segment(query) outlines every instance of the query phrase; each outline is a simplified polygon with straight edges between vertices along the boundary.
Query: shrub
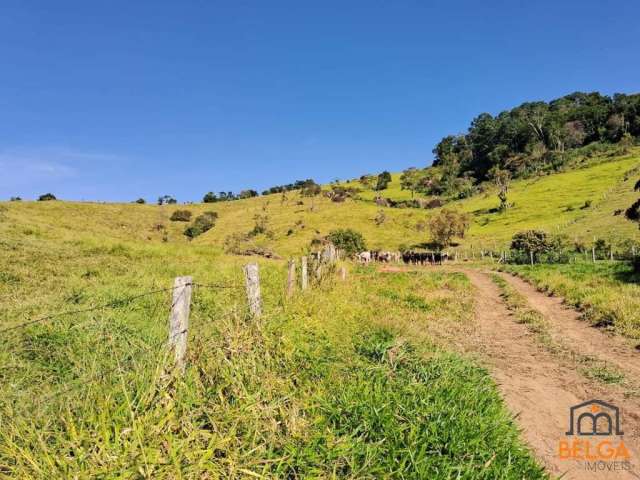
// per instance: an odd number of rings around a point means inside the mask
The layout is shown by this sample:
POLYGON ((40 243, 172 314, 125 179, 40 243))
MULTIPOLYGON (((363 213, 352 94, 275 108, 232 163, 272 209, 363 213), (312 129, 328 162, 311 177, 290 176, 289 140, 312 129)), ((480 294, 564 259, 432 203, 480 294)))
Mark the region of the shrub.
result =
MULTIPOLYGON (((532 254, 534 263, 567 263, 569 260, 569 248, 567 239, 563 236, 548 236, 546 232, 538 230, 529 230, 516 233, 512 238, 511 248, 512 252, 510 258, 513 263, 530 263, 532 254)), ((584 246, 575 244, 574 248, 584 248, 584 246)))
POLYGON ((165 195, 158 198, 157 203, 158 205, 171 204, 176 204, 177 200, 173 197, 169 195, 165 195))
POLYGON ((444 208, 434 216, 430 218, 428 223, 433 241, 440 249, 448 247, 454 237, 463 238, 470 225, 470 217, 467 213, 462 213, 444 208))
POLYGON ((135 199, 135 203, 140 204, 145 204, 146 202, 144 198, 138 198, 136 201, 135 199))
POLYGON ((366 244, 362 234, 352 229, 339 229, 331 231, 326 238, 338 249, 344 251, 347 256, 352 256, 359 252, 366 250, 366 244))
POLYGON ((254 217, 255 224, 253 229, 247 234, 250 236, 255 236, 261 234, 267 234, 268 230, 268 215, 264 214, 255 214, 254 217))
POLYGON ((197 216, 191 225, 184 230, 184 235, 192 239, 204 233, 214 227, 218 216, 217 212, 206 212, 198 216, 197 216))
POLYGON ((10 201, 14 202, 16 201, 20 201, 22 200, 21 197, 17 196, 14 196, 10 198, 10 201))
POLYGON ((38 201, 50 201, 57 200, 57 198, 51 193, 45 193, 47 194, 40 195, 38 199, 38 201))
POLYGON ((188 210, 178 210, 174 211, 170 218, 171 221, 177 221, 186 222, 190 221, 192 216, 192 212, 188 210))
POLYGON ((388 185, 391 181, 392 180, 391 175, 388 171, 383 171, 385 172, 380 173, 377 178, 377 182, 375 188, 376 191, 380 191, 386 189, 387 189, 388 185))

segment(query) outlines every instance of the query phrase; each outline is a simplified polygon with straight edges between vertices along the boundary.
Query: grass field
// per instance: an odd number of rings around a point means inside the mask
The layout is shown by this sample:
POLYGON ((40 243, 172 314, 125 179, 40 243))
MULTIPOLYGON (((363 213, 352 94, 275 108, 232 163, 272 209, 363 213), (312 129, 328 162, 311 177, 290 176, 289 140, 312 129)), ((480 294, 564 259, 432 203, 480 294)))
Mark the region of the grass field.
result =
MULTIPOLYGON (((523 445, 488 373, 455 347, 454 338, 472 329, 472 290, 465 276, 453 273, 413 272, 383 274, 368 268, 353 268, 346 283, 330 283, 289 299, 284 297, 285 263, 259 258, 266 313, 260 323, 247 320, 240 266, 257 258, 227 255, 224 244, 232 234, 249 232, 255 225, 254 215, 266 215, 268 231, 247 241, 245 246, 266 247, 284 258, 306 252, 313 238, 347 226, 362 232, 371 248, 395 249, 428 241, 428 233, 417 227, 434 211, 380 208, 368 201, 333 203, 325 198, 308 199, 291 193, 225 203, 170 206, 60 202, 12 202, 0 204, 0 380, 2 391, 0 427, 0 478, 460 478, 543 478, 543 473, 523 445), (164 349, 172 279, 179 275, 192 275, 199 284, 221 284, 230 288, 195 287, 192 305, 188 370, 182 382, 168 374, 170 361, 164 349), (220 214, 216 227, 191 242, 182 233, 187 224, 168 220, 174 210, 186 208, 197 214, 211 210, 220 214), (80 311, 3 333, 9 328, 51 312, 80 311), (380 226, 373 221, 381 209, 387 218, 380 226), (127 297, 155 290, 163 290, 132 300, 127 297)), ((502 214, 490 212, 498 200, 490 193, 453 204, 473 215, 474 224, 460 248, 504 246, 514 232, 528 228, 556 229, 588 242, 596 235, 618 242, 638 236, 635 227, 611 211, 630 203, 633 178, 624 175, 639 164, 636 154, 571 172, 513 183, 509 196, 515 207, 502 214)), ((633 338, 640 338, 638 288, 620 264, 508 267, 580 306, 591 318, 633 338)))
POLYGON ((519 275, 531 281, 541 289, 565 298, 569 302, 583 311, 587 319, 596 324, 636 340, 640 340, 640 278, 633 274, 629 265, 622 262, 612 262, 603 261, 595 263, 582 263, 558 265, 517 266, 511 265, 500 267, 505 270, 519 275))
POLYGON ((486 371, 446 346, 446 330, 468 327, 472 302, 468 280, 459 274, 410 273, 380 275, 370 268, 351 271, 348 283, 329 283, 288 300, 283 297, 284 267, 281 262, 260 262, 265 314, 260 322, 246 318, 240 275, 241 258, 226 256, 211 245, 144 238, 149 231, 143 213, 163 211, 155 207, 56 204, 19 206, 29 213, 23 223, 2 221, 1 330, 54 311, 82 310, 108 302, 110 307, 57 318, 0 334, 0 380, 3 392, 0 417, 0 478, 436 478, 543 478, 542 472, 518 438, 518 433, 486 371), (129 301, 113 302, 136 293, 168 287, 174 276, 188 274, 201 284, 224 284, 232 289, 196 287, 192 303, 188 367, 183 380, 168 375, 170 362, 163 348, 171 293, 164 291, 129 301), (75 214, 58 221, 48 213, 75 208, 75 214), (105 217, 80 215, 91 208, 105 217))

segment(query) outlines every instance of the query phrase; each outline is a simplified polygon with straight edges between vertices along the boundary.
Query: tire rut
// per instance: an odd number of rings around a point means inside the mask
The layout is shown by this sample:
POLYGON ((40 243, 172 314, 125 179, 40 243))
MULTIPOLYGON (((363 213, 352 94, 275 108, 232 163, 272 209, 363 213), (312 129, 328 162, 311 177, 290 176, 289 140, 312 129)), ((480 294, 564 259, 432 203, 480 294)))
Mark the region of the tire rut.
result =
POLYGON ((476 329, 468 340, 470 349, 480 354, 489 367, 507 405, 521 429, 523 437, 538 458, 552 475, 570 479, 640 478, 640 444, 640 409, 636 401, 625 397, 622 392, 587 379, 578 373, 572 365, 555 356, 541 345, 525 325, 517 323, 500 297, 500 290, 485 273, 475 270, 463 269, 476 290, 476 329), (625 443, 631 454, 632 471, 594 472, 586 470, 583 461, 561 459, 558 455, 558 442, 567 438, 565 434, 569 426, 569 408, 590 399, 599 399, 613 404, 621 409, 625 443))

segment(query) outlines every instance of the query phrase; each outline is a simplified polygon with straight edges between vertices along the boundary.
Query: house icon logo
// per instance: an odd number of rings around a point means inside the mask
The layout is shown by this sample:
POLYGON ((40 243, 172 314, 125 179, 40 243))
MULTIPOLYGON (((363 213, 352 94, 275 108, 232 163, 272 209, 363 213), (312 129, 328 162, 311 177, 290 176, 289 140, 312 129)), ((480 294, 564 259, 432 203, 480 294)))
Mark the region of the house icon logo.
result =
POLYGON ((619 408, 609 403, 599 400, 594 399, 581 403, 570 408, 569 423, 569 429, 566 433, 567 436, 609 436, 613 435, 622 436, 623 434, 620 427, 620 415, 619 408))

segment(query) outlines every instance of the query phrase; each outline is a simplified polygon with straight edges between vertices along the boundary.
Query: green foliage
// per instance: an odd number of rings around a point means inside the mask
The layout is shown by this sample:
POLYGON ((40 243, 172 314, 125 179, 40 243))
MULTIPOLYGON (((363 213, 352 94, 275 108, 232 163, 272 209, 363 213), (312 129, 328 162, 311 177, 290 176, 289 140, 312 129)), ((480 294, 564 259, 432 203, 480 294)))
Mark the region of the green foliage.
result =
POLYGON ((58 199, 51 193, 45 193, 47 194, 43 194, 38 197, 38 201, 53 201, 58 199))
POLYGON ((191 225, 184 230, 184 235, 191 239, 195 238, 200 235, 206 232, 215 226, 216 221, 218 217, 218 212, 209 211, 197 216, 191 225))
POLYGON ((158 206, 159 205, 172 204, 176 204, 177 200, 173 197, 169 195, 163 195, 165 196, 160 196, 157 201, 158 206))
POLYGON ((139 198, 133 203, 140 204, 145 204, 146 202, 144 198, 139 198))
POLYGON ((388 186, 392 179, 391 175, 388 171, 384 171, 378 175, 376 184, 374 189, 377 191, 385 190, 388 186))
POLYGON ((470 218, 468 214, 444 208, 429 219, 428 224, 433 242, 441 249, 448 247, 454 238, 463 238, 470 227, 470 218))
POLYGON ((12 196, 11 198, 10 196, 10 201, 14 202, 19 201, 23 200, 22 199, 21 197, 17 196, 12 196))
POLYGON ((585 93, 577 92, 549 102, 529 102, 494 116, 484 112, 473 120, 466 135, 444 137, 434 149, 435 165, 443 168, 448 173, 443 177, 468 175, 481 180, 488 178, 489 171, 494 167, 508 170, 515 177, 533 174, 551 169, 558 169, 570 159, 569 151, 594 143, 613 143, 622 141, 622 146, 627 149, 640 134, 640 94, 629 95, 617 94, 611 97, 595 93, 585 93))
POLYGON ((246 190, 242 190, 239 195, 239 199, 243 199, 255 197, 259 196, 258 192, 252 189, 248 189, 246 190))
POLYGON ((345 229, 339 229, 331 231, 327 236, 327 239, 338 249, 342 250, 347 256, 351 257, 358 253, 366 250, 366 244, 362 234, 352 229, 349 228, 345 229))
POLYGON ((186 222, 190 221, 192 216, 192 212, 189 210, 177 210, 172 213, 172 214, 170 218, 171 221, 175 221, 186 222))
POLYGON ((215 193, 213 192, 209 192, 205 194, 202 201, 204 202, 202 203, 214 203, 217 201, 217 197, 215 193))
POLYGON ((311 179, 306 179, 301 186, 300 190, 302 197, 312 197, 316 196, 320 194, 322 190, 320 185, 318 185, 315 181, 311 179))
POLYGON ((510 261, 513 263, 529 264, 533 253, 533 261, 537 263, 565 263, 569 261, 568 246, 568 241, 566 237, 561 235, 549 236, 546 232, 539 230, 527 230, 529 231, 518 232, 512 237, 510 261))
POLYGON ((264 214, 254 214, 254 220, 255 224, 252 230, 247 234, 250 236, 255 236, 268 233, 268 227, 269 219, 268 215, 264 214))

